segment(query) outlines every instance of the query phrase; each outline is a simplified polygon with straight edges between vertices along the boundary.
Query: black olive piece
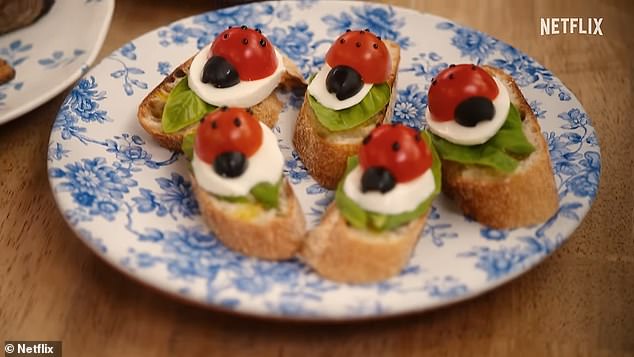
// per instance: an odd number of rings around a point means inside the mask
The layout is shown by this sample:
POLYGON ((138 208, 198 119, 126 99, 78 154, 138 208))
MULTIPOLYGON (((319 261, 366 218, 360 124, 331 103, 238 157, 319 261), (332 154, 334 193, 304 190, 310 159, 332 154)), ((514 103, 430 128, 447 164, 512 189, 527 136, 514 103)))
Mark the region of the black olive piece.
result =
POLYGON ((346 29, 346 32, 350 32, 352 30, 350 29, 346 29))
POLYGON ((226 32, 223 36, 224 39, 227 39, 229 36, 226 32))
POLYGON ((216 157, 213 164, 214 171, 219 175, 224 177, 233 178, 238 177, 243 174, 247 167, 247 161, 246 157, 243 153, 236 151, 229 151, 221 154, 216 157))
POLYGON ((248 44, 248 39, 244 38, 243 37, 242 42, 245 46, 246 45, 248 44))
POLYGON ((346 66, 336 66, 329 71, 326 80, 326 87, 329 93, 334 93, 338 100, 345 100, 357 94, 362 88, 364 83, 359 73, 350 67, 346 66))
POLYGON ((380 40, 381 40, 381 36, 377 36, 377 39, 380 40))
POLYGON ((357 42, 355 43, 356 47, 361 47, 361 43, 359 42, 357 42))
POLYGON ((342 44, 346 43, 345 42, 345 41, 342 37, 342 40, 341 38, 339 42, 342 44))
POLYGON ((258 28, 256 28, 255 31, 261 34, 263 32, 258 28))
POLYGON ((365 35, 365 31, 363 30, 361 30, 360 33, 361 34, 363 35, 364 33, 365 35))
POLYGON ((364 29, 364 31, 369 32, 371 32, 369 28, 365 28, 367 29, 364 29))
POLYGON ((451 64, 450 63, 449 68, 451 68, 455 67, 455 64, 451 64))
POLYGON ((378 191, 382 193, 389 192, 395 186, 396 182, 394 176, 386 169, 382 167, 370 167, 366 169, 362 176, 361 183, 361 189, 363 193, 370 191, 378 191))
POLYGON ((232 29, 233 27, 234 26, 230 25, 229 24, 228 29, 232 29))
POLYGON ((217 56, 212 56, 206 63, 203 69, 203 73, 201 81, 204 83, 208 83, 217 88, 226 88, 231 87, 239 83, 239 75, 236 69, 227 61, 223 57, 217 56))
POLYGON ((265 47, 266 45, 266 40, 262 39, 261 39, 259 43, 262 47, 265 47))
POLYGON ((393 143, 391 147, 393 151, 399 151, 400 149, 400 143, 396 141, 394 142, 393 143))
POLYGON ((374 43, 373 46, 374 49, 378 49, 379 47, 377 43, 374 43))
POLYGON ((241 29, 246 30, 244 29, 248 29, 249 28, 245 25, 243 25, 242 24, 241 29))
POLYGON ((240 125, 242 124, 240 119, 236 117, 233 122, 234 126, 238 127, 242 126, 240 125))
POLYGON ((495 114, 495 108, 491 100, 485 97, 477 96, 466 99, 455 108, 454 116, 457 123, 466 127, 474 127, 480 122, 487 120, 491 120, 495 114))

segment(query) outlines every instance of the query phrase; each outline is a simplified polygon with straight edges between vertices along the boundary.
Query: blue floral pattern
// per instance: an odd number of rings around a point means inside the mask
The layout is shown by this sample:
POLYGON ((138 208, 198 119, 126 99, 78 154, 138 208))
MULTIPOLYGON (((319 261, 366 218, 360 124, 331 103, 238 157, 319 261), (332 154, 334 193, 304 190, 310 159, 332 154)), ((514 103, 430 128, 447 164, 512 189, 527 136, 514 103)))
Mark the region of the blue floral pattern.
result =
POLYGON ((65 66, 73 62, 85 53, 85 51, 81 49, 74 49, 71 54, 65 55, 63 51, 58 50, 53 52, 51 56, 46 58, 39 59, 38 62, 40 65, 47 69, 53 69, 61 66, 65 66))
MULTIPOLYGON (((270 2, 245 5, 203 14, 168 25, 117 50, 76 84, 62 105, 53 127, 48 150, 49 178, 62 212, 83 240, 108 261, 164 291, 192 301, 246 313, 273 316, 319 318, 340 318, 394 314, 442 305, 482 292, 525 271, 555 250, 583 218, 597 194, 601 165, 598 139, 588 117, 577 100, 552 73, 524 53, 485 34, 432 17, 384 5, 306 1, 278 3, 270 2), (492 230, 460 215, 456 207, 442 195, 434 202, 412 259, 397 277, 375 284, 351 285, 337 284, 320 278, 298 259, 281 262, 269 262, 246 257, 227 249, 205 226, 192 190, 185 158, 159 147, 136 123, 136 109, 142 97, 190 53, 194 53, 230 24, 256 26, 308 76, 323 65, 323 57, 334 36, 348 28, 368 28, 387 39, 395 40, 403 47, 393 120, 418 128, 424 127, 429 80, 449 64, 470 61, 498 66, 515 77, 539 121, 551 155, 553 171, 561 203, 556 215, 540 225, 513 230, 492 230), (418 32, 420 27, 436 38, 434 49, 418 32)), ((285 105, 274 131, 285 157, 284 173, 299 200, 310 228, 318 224, 335 194, 313 181, 291 143, 296 115, 304 99, 299 93, 281 94, 285 105)), ((13 45, 16 60, 29 55, 24 43, 13 45)))

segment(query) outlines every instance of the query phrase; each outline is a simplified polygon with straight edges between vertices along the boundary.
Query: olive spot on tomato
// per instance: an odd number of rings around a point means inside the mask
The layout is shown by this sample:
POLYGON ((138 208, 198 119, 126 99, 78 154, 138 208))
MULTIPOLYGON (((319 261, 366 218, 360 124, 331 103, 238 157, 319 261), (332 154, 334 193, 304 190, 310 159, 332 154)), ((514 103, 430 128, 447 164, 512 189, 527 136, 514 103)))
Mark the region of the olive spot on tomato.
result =
POLYGON ((472 64, 471 67, 471 69, 475 71, 476 69, 476 65, 472 64))
POLYGON ((346 32, 350 32, 352 30, 348 28, 347 30, 346 28, 346 32))
POLYGON ((366 33, 367 32, 371 32, 369 28, 365 28, 366 33))
POLYGON ((241 28, 242 29, 244 30, 248 28, 246 25, 242 25, 241 28))
POLYGON ((377 43, 374 43, 373 46, 374 49, 378 49, 379 47, 377 43))
POLYGON ((380 40, 381 40, 381 36, 377 36, 377 39, 380 40))
POLYGON ((342 44, 346 43, 345 42, 345 41, 342 37, 342 40, 341 38, 339 42, 342 44))
POLYGON ((215 120, 211 122, 211 125, 212 129, 216 129, 217 127, 217 123, 215 120))
POLYGON ((259 43, 261 45, 259 46, 265 47, 266 45, 266 41, 263 39, 261 39, 259 43))
POLYGON ((360 33, 361 35, 365 34, 365 31, 361 30, 360 33))
POLYGON ((455 64, 451 64, 450 63, 449 68, 451 68, 455 67, 455 64))
POLYGON ((361 47, 361 43, 360 42, 356 42, 355 46, 356 44, 356 47, 360 48, 358 47, 361 47))
POLYGON ((224 39, 227 39, 229 36, 226 32, 223 36, 224 39))
POLYGON ((448 77, 450 80, 454 79, 454 74, 452 73, 450 73, 448 77))
POLYGON ((233 122, 234 126, 239 127, 240 127, 242 123, 240 119, 236 117, 233 122))
POLYGON ((245 46, 246 45, 248 44, 248 39, 244 38, 243 37, 242 42, 245 46))
POLYGON ((263 32, 258 28, 256 28, 255 31, 261 34, 263 32))
POLYGON ((400 149, 400 143, 396 141, 394 142, 393 142, 391 147, 393 151, 399 151, 400 149))
POLYGON ((365 137, 364 138, 362 142, 363 145, 367 145, 370 141, 372 137, 371 134, 369 134, 365 137))

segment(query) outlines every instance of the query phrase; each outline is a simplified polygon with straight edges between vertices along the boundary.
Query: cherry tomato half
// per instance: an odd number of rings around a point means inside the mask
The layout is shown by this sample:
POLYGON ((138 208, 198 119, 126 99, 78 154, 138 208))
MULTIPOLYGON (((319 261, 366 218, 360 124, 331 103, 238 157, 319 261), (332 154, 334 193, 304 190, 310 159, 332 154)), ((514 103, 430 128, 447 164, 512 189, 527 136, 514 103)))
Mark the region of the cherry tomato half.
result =
POLYGON ((214 55, 222 57, 230 63, 238 72, 240 80, 245 81, 249 81, 261 79, 270 76, 276 69, 278 64, 277 59, 273 45, 269 41, 259 30, 250 29, 245 26, 229 28, 218 35, 211 46, 209 57, 214 55))
POLYGON ((364 140, 359 156, 361 166, 363 170, 373 167, 381 167, 387 169, 393 175, 397 182, 407 182, 418 177, 431 167, 432 163, 432 157, 431 150, 420 136, 419 132, 409 127, 399 124, 394 125, 381 125, 374 129, 364 140))
POLYGON ((391 59, 390 54, 384 42, 371 32, 370 31, 350 31, 343 34, 333 43, 326 55, 326 61, 331 68, 341 65, 351 67, 359 73, 364 83, 382 83, 387 81, 391 73, 391 59))
POLYGON ((219 155, 226 152, 235 151, 240 152, 248 158, 258 150, 262 143, 262 129, 257 119, 243 108, 229 108, 223 107, 206 115, 197 129, 194 148, 197 156, 205 162, 211 164, 215 159, 219 155))
POLYGON ((470 64, 461 64, 459 65, 452 65, 438 74, 432 82, 428 94, 428 103, 430 111, 436 121, 448 121, 453 119, 455 110, 460 103, 466 99, 473 97, 485 97, 491 100, 496 98, 499 91, 496 83, 492 77, 485 70, 478 66, 470 64))

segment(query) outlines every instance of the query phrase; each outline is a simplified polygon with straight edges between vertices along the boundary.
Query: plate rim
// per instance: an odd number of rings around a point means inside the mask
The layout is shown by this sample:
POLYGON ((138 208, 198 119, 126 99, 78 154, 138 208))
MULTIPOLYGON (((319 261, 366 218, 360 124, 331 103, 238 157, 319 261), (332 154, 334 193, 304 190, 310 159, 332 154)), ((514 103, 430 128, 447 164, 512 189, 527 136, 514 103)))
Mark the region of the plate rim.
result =
POLYGON ((5 112, 0 112, 0 125, 11 121, 35 109, 62 92, 68 88, 92 69, 91 67, 98 55, 108 34, 114 12, 115 0, 101 0, 105 5, 104 19, 99 30, 98 35, 85 60, 81 62, 79 68, 70 75, 38 96, 33 99, 28 100, 16 107, 5 112))

